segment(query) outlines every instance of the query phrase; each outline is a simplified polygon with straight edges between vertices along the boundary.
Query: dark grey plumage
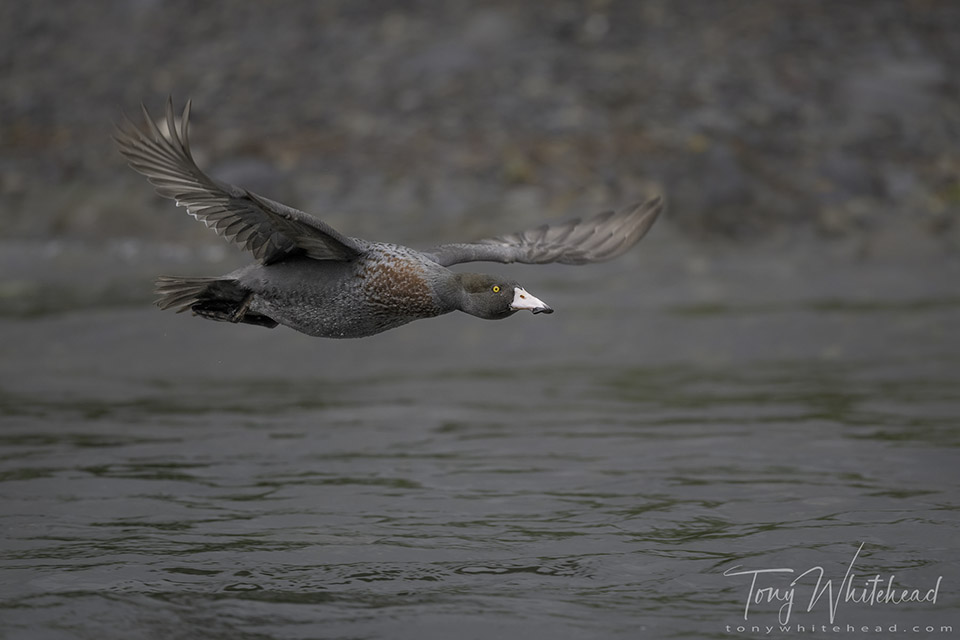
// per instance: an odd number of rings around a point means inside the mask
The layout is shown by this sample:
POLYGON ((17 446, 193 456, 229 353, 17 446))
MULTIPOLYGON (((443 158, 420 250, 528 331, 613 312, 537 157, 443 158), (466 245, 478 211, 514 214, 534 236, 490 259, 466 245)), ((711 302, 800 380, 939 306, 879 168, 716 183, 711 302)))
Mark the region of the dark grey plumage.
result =
POLYGON ((120 127, 115 140, 132 167, 147 177, 161 195, 173 199, 217 233, 253 254, 257 262, 223 277, 186 278, 163 276, 157 280, 158 304, 162 309, 190 310, 204 318, 269 327, 281 324, 311 335, 325 337, 366 337, 415 320, 459 310, 487 319, 502 319, 522 309, 545 314, 553 310, 514 282, 482 274, 454 273, 447 266, 474 261, 583 264, 608 260, 620 255, 643 238, 663 208, 659 197, 620 210, 470 243, 444 244, 423 253, 398 245, 347 237, 311 215, 205 175, 191 156, 188 134, 189 100, 178 123, 168 100, 163 131, 144 108, 145 127, 141 130, 128 121, 120 127))

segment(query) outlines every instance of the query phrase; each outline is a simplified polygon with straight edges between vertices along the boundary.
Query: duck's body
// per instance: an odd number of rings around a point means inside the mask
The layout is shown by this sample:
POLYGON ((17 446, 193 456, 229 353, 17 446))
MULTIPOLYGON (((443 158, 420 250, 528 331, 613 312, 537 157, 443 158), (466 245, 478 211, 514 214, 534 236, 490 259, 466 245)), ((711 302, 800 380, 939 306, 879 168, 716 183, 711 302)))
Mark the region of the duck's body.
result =
POLYGON ((364 337, 397 327, 417 319, 433 317, 454 310, 440 298, 431 285, 442 281, 439 265, 432 267, 401 247, 371 243, 364 255, 351 262, 321 261, 300 257, 267 266, 251 265, 237 279, 256 294, 251 310, 275 319, 279 323, 316 337, 364 337))
POLYGON ((618 212, 605 212, 582 222, 578 220, 472 243, 441 245, 425 253, 404 246, 347 237, 310 215, 206 176, 195 164, 190 153, 187 132, 189 101, 178 128, 169 102, 164 134, 145 111, 148 132, 129 127, 116 138, 131 166, 148 177, 160 194, 172 198, 212 229, 253 253, 258 262, 218 278, 161 277, 157 280, 160 307, 191 311, 208 319, 273 327, 281 324, 314 337, 340 338, 369 336, 421 319, 459 310, 486 319, 504 319, 519 310, 548 313, 553 310, 512 281, 487 275, 452 272, 449 265, 472 261, 581 264, 609 259, 623 253, 647 232, 662 208, 659 197, 618 212))
POLYGON ((445 280, 444 268, 420 259, 416 252, 401 246, 382 243, 369 243, 363 255, 352 261, 320 261, 300 256, 269 265, 252 264, 227 276, 253 295, 249 305, 249 312, 270 318, 278 323, 315 337, 364 337, 397 327, 417 319, 433 317, 455 310, 440 294, 437 287, 445 280))

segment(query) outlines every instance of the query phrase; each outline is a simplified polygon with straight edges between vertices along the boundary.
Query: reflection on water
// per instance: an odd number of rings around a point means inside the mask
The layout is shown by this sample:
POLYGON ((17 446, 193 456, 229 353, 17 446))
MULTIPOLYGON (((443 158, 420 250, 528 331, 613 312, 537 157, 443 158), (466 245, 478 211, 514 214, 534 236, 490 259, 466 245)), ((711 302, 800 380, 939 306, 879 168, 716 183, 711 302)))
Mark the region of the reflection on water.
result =
MULTIPOLYGON (((722 575, 730 566, 815 568, 841 580, 859 543, 866 543, 856 568, 864 575, 895 574, 899 585, 921 587, 944 575, 941 601, 894 608, 849 604, 836 615, 840 624, 956 624, 956 451, 960 441, 960 353, 943 337, 959 318, 956 303, 908 306, 893 303, 824 309, 798 304, 777 310, 658 306, 644 313, 644 332, 631 332, 630 317, 589 316, 599 331, 586 335, 576 308, 556 325, 514 324, 509 336, 493 324, 439 323, 372 342, 332 343, 133 310, 5 320, 4 333, 23 337, 5 344, 0 393, 0 520, 4 533, 0 611, 4 638, 153 638, 730 637, 724 626, 742 624, 746 582, 722 575)), ((806 614, 798 603, 794 621, 826 625, 825 606, 806 614)), ((773 625, 778 606, 757 604, 750 621, 773 625)))

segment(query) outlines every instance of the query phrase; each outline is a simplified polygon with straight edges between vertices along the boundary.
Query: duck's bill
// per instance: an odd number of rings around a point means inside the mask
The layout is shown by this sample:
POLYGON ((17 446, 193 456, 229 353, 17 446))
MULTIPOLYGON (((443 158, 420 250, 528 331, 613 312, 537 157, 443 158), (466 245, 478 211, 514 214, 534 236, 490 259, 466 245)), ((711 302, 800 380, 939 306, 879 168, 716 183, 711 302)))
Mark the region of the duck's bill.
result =
POLYGON ((510 307, 513 310, 530 310, 533 314, 544 313, 553 313, 553 309, 540 300, 530 294, 521 287, 515 287, 515 292, 513 300, 510 307))

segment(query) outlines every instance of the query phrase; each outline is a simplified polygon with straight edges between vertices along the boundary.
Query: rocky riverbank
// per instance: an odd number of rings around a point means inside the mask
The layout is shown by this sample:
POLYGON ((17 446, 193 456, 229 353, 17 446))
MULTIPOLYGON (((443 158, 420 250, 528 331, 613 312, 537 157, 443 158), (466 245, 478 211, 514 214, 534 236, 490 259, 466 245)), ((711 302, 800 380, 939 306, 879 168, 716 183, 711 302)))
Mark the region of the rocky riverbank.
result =
POLYGON ((122 110, 136 116, 140 100, 157 112, 169 94, 194 100, 194 147, 200 163, 214 174, 316 213, 350 234, 409 242, 469 237, 522 227, 548 217, 587 213, 660 191, 671 205, 663 225, 696 242, 845 242, 853 258, 955 256, 960 246, 960 75, 960 3, 935 1, 848 3, 822 2, 401 2, 192 3, 140 1, 78 3, 6 3, 0 10, 0 55, 6 72, 0 111, 0 205, 6 238, 100 241, 130 238, 204 247, 210 234, 154 196, 116 153, 109 135, 122 110))

